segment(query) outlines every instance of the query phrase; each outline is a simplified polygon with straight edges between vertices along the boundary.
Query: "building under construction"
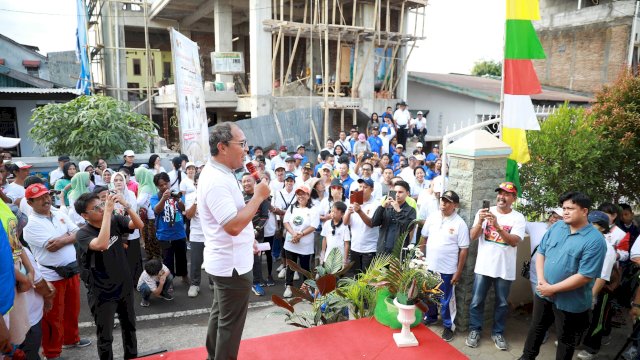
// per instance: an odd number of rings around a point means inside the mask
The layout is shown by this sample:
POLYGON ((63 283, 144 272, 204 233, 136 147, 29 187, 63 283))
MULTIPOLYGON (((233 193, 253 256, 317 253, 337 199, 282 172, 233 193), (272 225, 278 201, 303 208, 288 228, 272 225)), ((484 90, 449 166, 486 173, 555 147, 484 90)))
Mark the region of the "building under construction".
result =
POLYGON ((138 111, 152 115, 162 130, 160 134, 172 143, 176 136, 171 127, 175 125, 176 96, 173 87, 173 68, 168 28, 174 28, 198 44, 203 72, 207 113, 211 125, 217 121, 274 116, 278 113, 296 109, 321 108, 322 128, 313 129, 316 141, 334 134, 338 130, 365 121, 372 112, 381 112, 401 99, 406 99, 407 79, 407 61, 418 40, 424 39, 424 18, 427 0, 148 0, 137 1, 117 0, 86 0, 88 12, 89 53, 92 65, 93 92, 106 94, 132 103, 138 111), (233 74, 214 74, 211 61, 212 53, 237 52, 242 54, 244 71, 233 74))

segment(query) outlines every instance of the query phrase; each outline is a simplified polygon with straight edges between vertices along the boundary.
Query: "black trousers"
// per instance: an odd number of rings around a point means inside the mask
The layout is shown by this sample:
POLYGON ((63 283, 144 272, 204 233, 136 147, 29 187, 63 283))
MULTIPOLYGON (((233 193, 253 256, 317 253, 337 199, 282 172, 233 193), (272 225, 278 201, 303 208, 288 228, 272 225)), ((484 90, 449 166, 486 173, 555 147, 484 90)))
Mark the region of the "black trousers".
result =
POLYGON ((406 149, 407 130, 407 126, 398 126, 397 131, 397 140, 398 144, 402 144, 406 149))
POLYGON ((138 282, 140 276, 143 270, 142 259, 142 254, 141 249, 140 238, 127 241, 128 246, 126 252, 132 278, 133 287, 135 288, 138 282))
MULTIPOLYGON (((291 260, 294 262, 298 263, 298 259, 299 261, 300 267, 310 272, 310 261, 313 254, 305 255, 299 254, 285 250, 286 258, 291 260)), ((290 286, 293 285, 294 270, 289 267, 287 267, 286 273, 285 284, 290 286)), ((302 274, 299 275, 303 278, 302 274)))
POLYGON ((376 254, 375 252, 369 253, 361 253, 351 250, 350 251, 350 260, 354 262, 354 266, 352 268, 352 272, 355 274, 365 272, 371 263, 376 254))
POLYGON ((92 311, 96 325, 97 343, 98 354, 100 360, 110 360, 114 359, 112 346, 113 340, 114 314, 118 312, 118 318, 120 322, 124 349, 124 359, 132 359, 137 357, 137 339, 136 332, 133 291, 129 291, 129 293, 114 301, 104 301, 96 298, 92 295, 90 302, 92 311))
POLYGON ((558 344, 556 352, 556 360, 572 360, 576 346, 580 343, 582 335, 589 325, 589 311, 585 311, 580 313, 572 313, 557 309, 555 304, 536 295, 534 299, 533 315, 531 324, 524 348, 522 359, 529 360, 537 359, 544 336, 551 324, 555 321, 555 325, 558 339, 558 344))
POLYGON ((162 250, 163 262, 174 276, 188 276, 186 248, 186 239, 177 239, 179 240, 159 241, 162 250))

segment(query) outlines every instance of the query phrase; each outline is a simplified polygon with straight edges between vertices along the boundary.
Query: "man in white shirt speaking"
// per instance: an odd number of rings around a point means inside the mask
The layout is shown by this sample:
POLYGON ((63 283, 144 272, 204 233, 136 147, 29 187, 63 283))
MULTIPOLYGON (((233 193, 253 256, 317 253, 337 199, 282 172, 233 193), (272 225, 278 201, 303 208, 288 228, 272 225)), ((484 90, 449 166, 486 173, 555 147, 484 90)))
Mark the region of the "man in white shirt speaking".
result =
POLYGON ((234 171, 242 167, 247 143, 246 137, 239 127, 228 121, 214 125, 209 138, 211 157, 201 173, 197 194, 198 210, 205 239, 204 262, 206 272, 211 275, 214 283, 214 294, 206 341, 209 360, 235 359, 237 356, 248 307, 252 284, 252 272, 254 255, 257 251, 252 220, 261 203, 271 194, 267 184, 263 182, 255 185, 253 198, 245 205, 242 191, 234 175, 234 171))
POLYGON ((395 123, 398 129, 398 144, 402 144, 406 148, 407 131, 411 118, 411 114, 407 109, 407 105, 405 101, 401 101, 398 105, 398 109, 394 112, 393 117, 395 123))
MULTIPOLYGON (((463 219, 457 214, 456 210, 459 204, 459 195, 450 189, 442 194, 440 204, 440 211, 432 214, 428 217, 422 229, 422 243, 426 242, 426 256, 428 269, 439 273, 443 281, 439 289, 443 291, 440 311, 444 329, 441 337, 448 342, 453 340, 454 322, 456 313, 455 286, 459 281, 467 258, 469 243, 469 230, 463 219)), ((436 304, 430 304, 425 320, 428 324, 437 322, 438 308, 436 304)))

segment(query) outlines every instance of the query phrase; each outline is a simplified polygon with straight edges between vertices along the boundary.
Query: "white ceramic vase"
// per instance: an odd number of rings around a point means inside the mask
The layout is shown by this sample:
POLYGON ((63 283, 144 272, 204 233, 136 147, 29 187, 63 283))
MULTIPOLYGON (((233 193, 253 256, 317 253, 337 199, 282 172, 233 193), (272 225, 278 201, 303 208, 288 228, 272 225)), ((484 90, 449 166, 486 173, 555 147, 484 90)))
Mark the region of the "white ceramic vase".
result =
POLYGON ((394 333, 393 336, 396 343, 398 347, 406 347, 417 346, 418 342, 414 334, 410 331, 410 327, 415 321, 415 315, 416 305, 405 305, 398 302, 396 297, 394 299, 394 304, 398 309, 398 321, 402 324, 402 328, 400 333, 394 333))

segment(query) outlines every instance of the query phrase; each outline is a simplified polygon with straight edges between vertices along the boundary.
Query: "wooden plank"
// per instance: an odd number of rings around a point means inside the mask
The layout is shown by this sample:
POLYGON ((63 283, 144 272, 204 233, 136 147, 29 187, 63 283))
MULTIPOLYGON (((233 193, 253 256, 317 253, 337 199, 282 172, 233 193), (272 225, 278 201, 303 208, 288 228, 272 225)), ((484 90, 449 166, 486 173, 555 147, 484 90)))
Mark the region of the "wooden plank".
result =
MULTIPOLYGON (((285 77, 285 82, 287 78, 288 80, 291 70, 292 66, 295 56, 302 28, 298 28, 298 33, 296 36, 291 54, 290 55, 289 61, 286 74, 285 77)), ((284 88, 283 84, 281 84, 281 88, 284 88)), ((282 96, 282 92, 281 90, 281 94, 282 96)))
POLYGON ((337 40, 336 59, 335 78, 334 83, 336 87, 336 90, 333 97, 337 97, 341 87, 340 70, 341 62, 340 64, 341 56, 341 36, 339 33, 338 42, 337 40))
POLYGON ((281 41, 282 35, 282 28, 281 28, 278 34, 274 49, 275 49, 272 54, 272 96, 276 95, 275 94, 274 83, 275 85, 275 66, 277 55, 277 50, 281 41))

